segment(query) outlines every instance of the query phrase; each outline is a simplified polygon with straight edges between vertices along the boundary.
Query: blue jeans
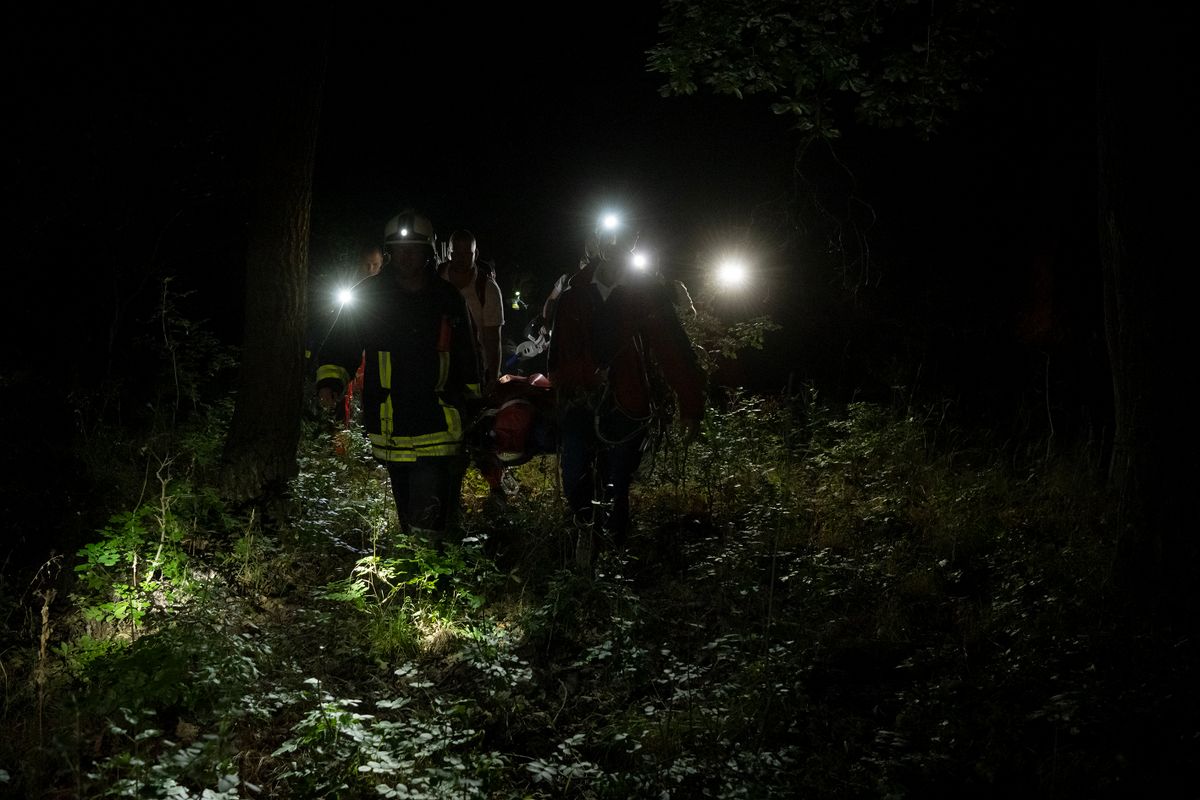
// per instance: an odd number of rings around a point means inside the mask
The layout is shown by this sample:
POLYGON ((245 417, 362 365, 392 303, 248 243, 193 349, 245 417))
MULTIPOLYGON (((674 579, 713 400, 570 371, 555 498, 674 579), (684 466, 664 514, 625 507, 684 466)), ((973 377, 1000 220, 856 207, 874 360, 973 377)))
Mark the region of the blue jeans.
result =
POLYGON ((646 437, 646 425, 614 410, 603 413, 599 416, 586 404, 568 406, 559 419, 560 463, 563 487, 570 510, 576 519, 592 520, 594 501, 611 505, 606 527, 618 544, 623 543, 630 525, 629 492, 633 476, 641 461, 642 447, 646 437), (597 490, 597 477, 601 485, 597 490))

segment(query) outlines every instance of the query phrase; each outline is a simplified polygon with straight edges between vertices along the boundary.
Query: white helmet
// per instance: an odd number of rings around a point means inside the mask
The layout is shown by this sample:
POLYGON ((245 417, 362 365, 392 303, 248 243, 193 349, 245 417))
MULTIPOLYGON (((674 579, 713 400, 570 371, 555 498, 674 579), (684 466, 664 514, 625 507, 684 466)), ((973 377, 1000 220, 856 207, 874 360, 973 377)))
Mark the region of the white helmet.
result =
POLYGON ((419 244, 428 246, 436 251, 436 239, 434 229, 430 220, 421 213, 409 208, 392 217, 385 226, 384 237, 384 245, 419 244))

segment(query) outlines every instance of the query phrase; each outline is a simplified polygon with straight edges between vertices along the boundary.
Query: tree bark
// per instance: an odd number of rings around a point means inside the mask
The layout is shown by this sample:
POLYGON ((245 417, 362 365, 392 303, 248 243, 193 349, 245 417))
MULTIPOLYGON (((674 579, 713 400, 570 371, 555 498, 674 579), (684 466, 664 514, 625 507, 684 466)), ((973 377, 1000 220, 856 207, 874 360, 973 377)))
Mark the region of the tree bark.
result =
POLYGON ((290 36, 263 61, 262 114, 256 130, 258 141, 248 232, 245 325, 237 402, 223 452, 222 486, 226 496, 239 501, 257 498, 296 475, 303 398, 303 354, 307 292, 308 252, 313 170, 325 66, 324 46, 306 48, 290 36))

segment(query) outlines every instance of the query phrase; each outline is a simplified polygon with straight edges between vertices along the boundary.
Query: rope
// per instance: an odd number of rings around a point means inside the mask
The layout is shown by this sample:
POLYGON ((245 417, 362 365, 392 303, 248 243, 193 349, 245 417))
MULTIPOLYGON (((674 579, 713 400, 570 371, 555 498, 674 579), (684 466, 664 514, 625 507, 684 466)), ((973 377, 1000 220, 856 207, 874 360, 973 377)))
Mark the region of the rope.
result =
POLYGON ((593 410, 593 421, 595 434, 600 442, 611 447, 631 441, 647 429, 656 416, 654 404, 651 400, 650 411, 647 416, 638 418, 630 415, 620 408, 612 394, 611 386, 606 380, 603 385, 601 394, 593 410), (610 405, 613 412, 637 424, 628 434, 621 438, 613 439, 605 435, 601 428, 601 422, 604 415, 601 411, 606 405, 610 405))

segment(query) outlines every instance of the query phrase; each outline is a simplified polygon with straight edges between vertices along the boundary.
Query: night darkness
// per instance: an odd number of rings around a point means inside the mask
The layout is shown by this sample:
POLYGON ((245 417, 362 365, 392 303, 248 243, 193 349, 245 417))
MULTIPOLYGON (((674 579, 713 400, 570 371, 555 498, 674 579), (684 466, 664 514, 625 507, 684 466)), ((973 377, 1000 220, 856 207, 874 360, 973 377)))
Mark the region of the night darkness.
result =
MULTIPOLYGON (((831 285, 865 283, 875 295, 929 303, 927 324, 992 325, 998 336, 1020 313, 1036 265, 1052 262, 1056 280, 1076 283, 1094 260, 1094 218, 1087 199, 1094 194, 1090 58, 1082 32, 1046 19, 992 65, 984 93, 970 97, 943 137, 925 145, 904 133, 848 130, 837 167, 818 156, 793 175, 796 134, 770 113, 765 100, 704 96, 660 98, 662 77, 645 72, 645 51, 657 41, 654 7, 565 25, 553 32, 513 27, 508 12, 483 12, 471 27, 446 18, 408 19, 401 12, 353 16, 349 11, 326 21, 331 40, 315 175, 311 268, 314 288, 405 203, 425 207, 441 232, 469 226, 508 277, 538 298, 577 257, 580 242, 602 204, 627 207, 663 255, 663 271, 690 282, 712 251, 730 243, 753 251, 762 280, 747 305, 787 324, 789 352, 801 340, 820 335, 826 319, 842 313, 828 306, 831 285), (817 217, 789 217, 789 205, 817 198, 843 227, 832 235, 817 217), (865 260, 853 239, 865 236, 871 249, 867 259, 848 274, 826 243, 839 235, 851 259, 865 260), (403 49, 387 47, 387 31, 417 29, 404 35, 403 49)), ((195 287, 197 311, 231 339, 241 334, 238 318, 249 109, 262 89, 244 73, 254 64, 256 37, 286 38, 287 27, 246 19, 240 27, 199 17, 76 15, 34 21, 9 56, 17 82, 15 145, 9 152, 21 199, 14 227, 29 265, 18 278, 42 289, 58 285, 65 269, 84 273, 86 312, 111 317, 100 301, 131 302, 168 274, 182 290, 195 287), (89 268, 79 258, 45 258, 71 241, 88 252, 89 268)), ((1085 318, 1097 298, 1064 291, 1085 318)), ((787 369, 806 372, 801 358, 787 369)))
MULTIPOLYGON (((314 166, 307 290, 315 307, 349 274, 363 246, 379 242, 385 220, 408 205, 425 210, 441 238, 460 227, 472 230, 506 294, 517 288, 535 311, 558 276, 575 265, 599 211, 613 207, 630 214, 666 277, 682 279, 705 305, 728 322, 764 314, 781 327, 721 371, 722 380, 802 406, 805 386, 835 404, 858 400, 946 414, 937 436, 984 430, 1003 446, 960 452, 946 473, 970 486, 975 464, 1012 453, 1087 454, 1078 494, 1103 493, 1118 403, 1105 328, 1104 266, 1102 145, 1098 141, 1098 21, 1089 13, 1017 0, 1012 16, 998 17, 1000 47, 980 75, 982 85, 928 142, 902 129, 876 130, 845 119, 835 148, 800 149, 801 138, 762 96, 661 96, 665 76, 647 72, 647 51, 658 42, 659 10, 653 2, 539 11, 513 3, 460 12, 412 6, 265 11, 118 5, 9 12, 4 37, 8 271, 0 369, 6 439, 0 509, 7 527, 3 589, 18 593, 8 578, 96 531, 123 494, 93 479, 102 459, 86 436, 111 421, 122 448, 151 433, 162 392, 161 309, 236 350, 249 313, 245 289, 260 113, 273 89, 272 61, 289 48, 328 47, 314 166), (739 293, 718 294, 707 280, 717 256, 732 249, 748 258, 752 281, 739 293)), ((1045 570, 1095 555, 1024 508, 976 523, 998 548, 1034 543, 1004 563, 931 573, 891 590, 921 616, 944 587, 950 599, 927 616, 963 633, 962 652, 888 649, 859 630, 853 613, 813 623, 812 640, 867 642, 862 651, 816 654, 812 673, 785 676, 832 708, 828 731, 807 731, 839 760, 842 717, 878 722, 866 685, 901 697, 900 680, 970 709, 1008 715, 1007 701, 1054 694, 1038 714, 1075 702, 1084 741, 1125 747, 1103 776, 1158 775, 1158 716, 1170 716, 1163 763, 1174 769, 1195 752, 1193 642, 1170 617, 1154 632, 1103 627, 1104 642, 1040 631, 1062 662, 1005 661, 1008 632, 969 646, 992 657, 995 697, 974 686, 965 639, 1025 603, 1044 620, 1059 608, 1030 575, 1017 575, 1026 557, 1045 570), (1143 735, 1069 685, 1090 680, 1136 711, 1143 735), (962 658, 964 683, 922 686, 920 670, 962 658), (1151 680, 1133 673, 1154 659, 1162 665, 1151 680), (1019 683, 1051 671, 1052 688, 1019 683)), ((1146 296, 1116 298, 1163 311, 1147 328, 1153 356, 1142 375, 1158 416, 1180 422, 1132 444, 1158 456, 1151 474, 1173 533, 1192 525, 1190 390, 1190 257, 1177 242, 1193 227, 1182 156, 1194 98, 1183 96, 1182 20, 1153 9, 1131 27, 1120 85, 1127 136, 1110 159, 1127 164, 1128 243, 1139 245, 1146 296)), ((814 555, 786 588, 842 611, 869 580, 837 575, 832 546, 814 555)), ((1065 732, 1076 720, 970 719, 962 728, 984 740, 996 724, 1065 732)), ((1007 798, 1030 786, 954 764, 946 772, 1007 798)), ((1015 733, 1009 755, 963 739, 943 746, 1035 761, 1015 733)), ((765 703, 793 703, 788 736, 806 724, 798 695, 765 703)), ((227 397, 238 376, 226 367, 207 401, 227 397)), ((884 508, 881 538, 911 535, 884 508)), ((912 786, 949 787, 910 763, 912 786)), ((1062 631, 1093 610, 1062 605, 1062 631)), ((964 545, 941 563, 984 561, 964 545)), ((717 536, 695 513, 679 529, 717 536)), ((1190 582, 1191 561, 1179 559, 1171 574, 1190 582)), ((1086 782, 1089 761, 1062 767, 1086 782)), ((991 489, 945 501, 961 508, 991 489)), ((769 677, 770 659, 756 654, 753 667, 769 677)), ((1107 536, 1119 526, 1107 517, 1094 525, 1107 536)), ((1102 796, 1128 796, 1118 780, 1102 796)), ((6 613, 36 620, 17 602, 6 613)), ((1057 752, 1058 739, 1027 748, 1057 752)), ((912 543, 924 558, 938 543, 912 543)))
MULTIPOLYGON (((726 368, 725 380, 771 393, 811 383, 830 399, 947 398, 965 415, 1020 434, 1039 432, 1051 413, 1059 440, 1099 436, 1110 406, 1096 237, 1094 53, 1090 31, 1066 15, 1018 14, 1006 23, 1003 48, 942 134, 924 143, 905 130, 875 131, 848 124, 834 154, 816 147, 797 163, 799 136, 758 97, 660 97, 663 76, 646 72, 646 51, 657 42, 657 9, 627 9, 547 29, 515 23, 508 9, 478 10, 470 23, 435 12, 339 10, 314 22, 327 35, 328 58, 315 161, 308 292, 320 303, 390 216, 407 204, 425 208, 442 236, 461 226, 476 232, 482 255, 497 262, 502 290, 519 289, 535 310, 558 275, 574 265, 599 209, 616 206, 631 214, 667 276, 681 279, 729 320, 765 314, 783 327, 726 368), (705 283, 715 255, 733 247, 751 258, 752 284, 738 295, 714 295, 705 283)), ((256 113, 272 90, 271 54, 313 41, 298 33, 299 18, 123 10, 27 11, 10 29, 6 58, 14 83, 6 160, 13 181, 9 332, 4 338, 6 381, 14 394, 32 398, 53 423, 46 432, 20 423, 30 400, 9 407, 20 434, 12 462, 56 463, 70 446, 82 404, 119 384, 126 409, 145 404, 156 313, 167 287, 180 314, 228 345, 240 345, 246 308, 243 288, 256 113)))
MULTIPOLYGON (((721 300, 734 314, 768 314, 783 325, 763 354, 746 354, 741 379, 767 391, 810 379, 833 383, 841 393, 885 391, 898 378, 880 363, 907 358, 929 361, 921 370, 930 390, 991 395, 990 382, 1016 386, 996 365, 1021 371, 1046 336, 1090 364, 1100 346, 1098 282, 1095 278, 1094 150, 1087 36, 1067 21, 1041 18, 1037 27, 1012 26, 1012 49, 997 56, 983 85, 941 137, 923 144, 903 131, 847 130, 835 161, 817 152, 793 171, 798 138, 761 98, 660 97, 661 76, 647 73, 645 51, 656 42, 657 11, 651 6, 545 30, 513 26, 509 12, 486 11, 469 26, 442 17, 410 18, 404 13, 340 12, 321 22, 331 37, 316 162, 310 265, 312 293, 324 291, 400 205, 425 207, 442 234, 463 226, 476 231, 483 255, 499 263, 503 285, 539 302, 557 275, 575 262, 584 235, 602 206, 625 207, 658 251, 663 272, 701 290, 713 254, 732 245, 752 255, 756 279, 746 296, 721 300), (1021 319, 1041 314, 1034 337, 1021 341, 1021 319), (389 33, 401 30, 404 47, 388 47, 389 33), (882 352, 899 340, 905 351, 882 352)), ((250 119, 261 84, 250 78, 264 41, 286 40, 288 27, 268 19, 221 20, 93 11, 30 21, 9 56, 18 89, 11 163, 20 199, 12 218, 19 253, 17 331, 47 328, 43 335, 9 337, 16 363, 43 361, 37 347, 52 338, 62 353, 76 351, 75 325, 99 332, 92 345, 132 334, 169 275, 191 313, 233 344, 240 338, 250 119)), ((77 365, 86 384, 96 373, 77 365)))
MULTIPOLYGON (((469 25, 445 12, 404 10, 315 12, 312 24, 327 35, 328 61, 316 149, 308 289, 317 303, 392 214, 407 204, 425 208, 442 235, 462 226, 476 232, 483 255, 497 261, 503 290, 519 289, 535 309, 557 276, 573 265, 599 208, 625 208, 660 255, 661 269, 702 296, 713 255, 732 245, 751 255, 754 282, 738 296, 708 296, 731 319, 763 313, 783 326, 729 367, 727 380, 770 393, 811 383, 830 399, 948 400, 964 417, 1020 436, 1054 434, 1062 445, 1111 437, 1112 390, 1106 349, 1098 231, 1094 19, 1022 5, 999 24, 1002 43, 958 113, 927 143, 903 129, 879 131, 846 122, 835 152, 814 147, 797 163, 799 138, 763 97, 660 97, 662 76, 646 72, 646 50, 657 42, 657 9, 642 5, 557 27, 516 24, 508 9, 477 10, 469 25)), ((14 20, 5 57, 14 80, 6 161, 13 183, 9 326, 4 342, 7 379, 17 395, 43 394, 52 437, 68 447, 80 399, 120 383, 126 405, 139 403, 165 280, 182 314, 229 345, 240 346, 246 309, 243 289, 256 114, 273 91, 269 67, 281 49, 311 47, 300 17, 124 10, 24 11, 14 20)), ((1171 22, 1144 18, 1128 54, 1128 93, 1159 113, 1128 148, 1147 163, 1137 195, 1171 216, 1181 209, 1156 182, 1178 167, 1170 158, 1183 108, 1169 80, 1171 22), (1163 56, 1142 61, 1163 40, 1163 56)), ((1155 260, 1174 262, 1166 236, 1155 260)), ((1184 294, 1163 291, 1162 302, 1181 302, 1184 294)), ((35 458, 48 457, 32 432, 35 458)))

